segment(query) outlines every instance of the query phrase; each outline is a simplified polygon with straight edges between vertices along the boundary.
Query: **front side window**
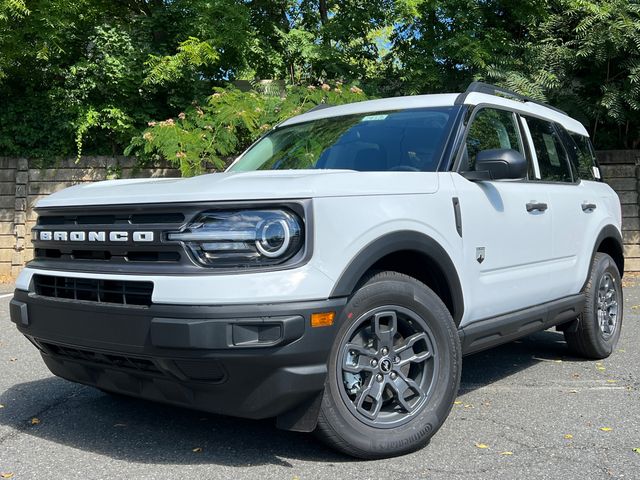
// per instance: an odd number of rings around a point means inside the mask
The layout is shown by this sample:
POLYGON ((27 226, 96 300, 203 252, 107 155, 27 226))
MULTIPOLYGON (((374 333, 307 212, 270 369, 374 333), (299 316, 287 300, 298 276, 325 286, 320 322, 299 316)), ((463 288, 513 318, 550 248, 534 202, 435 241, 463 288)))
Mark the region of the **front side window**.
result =
POLYGON ((560 137, 555 127, 551 122, 527 116, 526 120, 532 139, 536 155, 540 173, 540 177, 538 180, 550 182, 573 182, 568 156, 560 137))
POLYGON ((456 107, 429 108, 361 114, 327 118, 277 128, 258 142, 227 170, 231 172, 263 170, 338 169, 362 171, 422 171, 433 172, 437 170, 445 143, 454 121, 456 107))
POLYGON ((462 162, 462 170, 469 171, 474 169, 475 164, 478 153, 484 150, 495 149, 513 149, 523 154, 523 150, 519 135, 515 117, 513 113, 503 110, 488 108, 482 108, 474 118, 468 132, 462 162))

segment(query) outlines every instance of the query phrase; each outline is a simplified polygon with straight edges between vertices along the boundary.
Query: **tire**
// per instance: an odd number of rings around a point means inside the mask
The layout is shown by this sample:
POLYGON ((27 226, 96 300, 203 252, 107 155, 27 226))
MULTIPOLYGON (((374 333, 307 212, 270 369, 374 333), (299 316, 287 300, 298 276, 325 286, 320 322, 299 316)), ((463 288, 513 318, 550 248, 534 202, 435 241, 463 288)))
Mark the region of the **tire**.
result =
POLYGON ((461 349, 457 329, 449 312, 438 296, 425 285, 411 277, 394 272, 381 272, 371 277, 353 294, 346 307, 328 360, 328 372, 317 425, 316 433, 333 448, 352 456, 364 459, 384 458, 405 454, 424 447, 440 427, 449 414, 458 391, 461 372, 461 349))
POLYGON ((591 359, 604 359, 611 355, 617 344, 620 337, 623 317, 623 298, 621 277, 616 264, 610 256, 604 253, 597 253, 594 258, 588 280, 584 290, 585 296, 585 304, 583 312, 579 318, 577 328, 572 331, 568 330, 564 332, 565 338, 570 349, 577 355, 591 359))

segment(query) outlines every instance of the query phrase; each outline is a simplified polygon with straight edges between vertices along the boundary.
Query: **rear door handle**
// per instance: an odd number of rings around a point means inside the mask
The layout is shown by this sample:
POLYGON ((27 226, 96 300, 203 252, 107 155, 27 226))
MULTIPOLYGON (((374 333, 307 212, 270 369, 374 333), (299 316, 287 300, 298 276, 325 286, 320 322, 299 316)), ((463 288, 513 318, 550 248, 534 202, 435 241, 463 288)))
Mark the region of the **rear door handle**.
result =
POLYGON ((546 203, 535 202, 531 202, 526 204, 527 213, 528 212, 534 212, 536 211, 543 212, 547 210, 548 206, 546 203))
POLYGON ((597 207, 597 205, 593 203, 583 203, 581 206, 583 211, 586 213, 590 213, 594 211, 597 207))

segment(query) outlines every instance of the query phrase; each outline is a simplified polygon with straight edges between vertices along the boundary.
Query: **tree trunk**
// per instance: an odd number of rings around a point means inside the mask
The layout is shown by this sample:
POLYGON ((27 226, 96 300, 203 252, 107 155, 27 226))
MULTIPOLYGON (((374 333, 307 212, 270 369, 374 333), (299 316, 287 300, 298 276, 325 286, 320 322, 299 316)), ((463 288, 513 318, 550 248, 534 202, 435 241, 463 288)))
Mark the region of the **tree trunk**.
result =
POLYGON ((328 11, 327 0, 319 0, 319 8, 320 20, 323 26, 324 25, 328 22, 328 11))

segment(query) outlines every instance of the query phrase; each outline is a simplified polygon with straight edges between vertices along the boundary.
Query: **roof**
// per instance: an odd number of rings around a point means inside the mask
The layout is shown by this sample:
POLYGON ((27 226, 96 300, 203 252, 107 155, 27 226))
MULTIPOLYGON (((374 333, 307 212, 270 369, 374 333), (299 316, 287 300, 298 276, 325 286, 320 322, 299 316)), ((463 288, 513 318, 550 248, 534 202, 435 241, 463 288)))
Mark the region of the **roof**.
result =
POLYGON ((567 130, 584 136, 588 136, 586 129, 581 123, 558 110, 548 106, 524 99, 525 101, 514 100, 496 95, 473 91, 462 94, 436 94, 394 97, 358 102, 314 110, 291 118, 281 123, 280 126, 286 126, 316 120, 350 115, 389 111, 434 107, 454 106, 458 97, 463 99, 462 104, 472 106, 486 104, 501 106, 534 116, 544 118, 558 123, 564 126, 567 130))

